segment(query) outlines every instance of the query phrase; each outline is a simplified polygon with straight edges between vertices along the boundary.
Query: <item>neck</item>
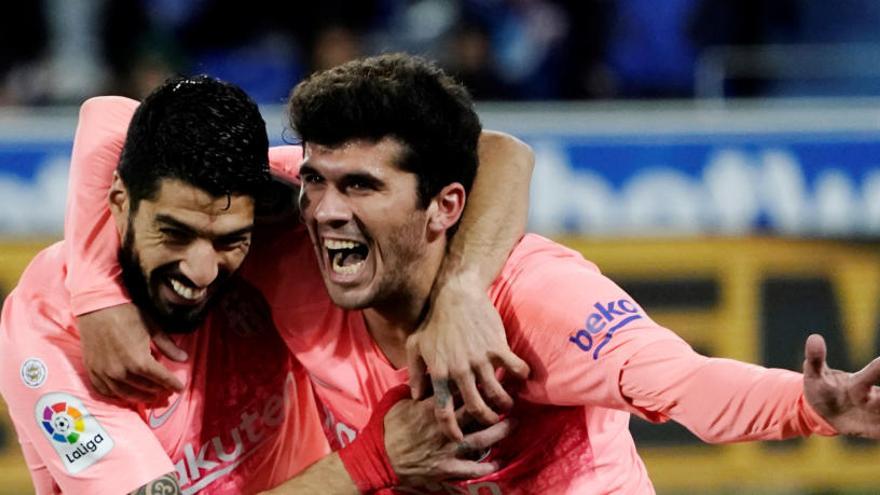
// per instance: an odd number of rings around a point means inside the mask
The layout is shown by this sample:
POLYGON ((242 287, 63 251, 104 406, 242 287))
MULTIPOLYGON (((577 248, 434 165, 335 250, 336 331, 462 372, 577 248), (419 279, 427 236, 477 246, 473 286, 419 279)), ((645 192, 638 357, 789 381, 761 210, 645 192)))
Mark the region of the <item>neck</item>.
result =
POLYGON ((406 360, 406 338, 418 328, 424 316, 428 300, 443 259, 444 250, 440 249, 428 249, 429 253, 411 265, 408 272, 413 275, 408 284, 400 288, 397 294, 378 304, 364 310, 364 318, 368 331, 392 364, 397 368, 405 366, 406 360))

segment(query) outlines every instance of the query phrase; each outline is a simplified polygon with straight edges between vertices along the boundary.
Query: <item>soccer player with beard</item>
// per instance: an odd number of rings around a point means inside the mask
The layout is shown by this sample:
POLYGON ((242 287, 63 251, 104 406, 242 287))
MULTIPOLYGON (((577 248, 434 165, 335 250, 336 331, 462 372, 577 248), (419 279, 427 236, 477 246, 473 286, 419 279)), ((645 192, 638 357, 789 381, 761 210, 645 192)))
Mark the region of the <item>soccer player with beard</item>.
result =
MULTIPOLYGON (((72 182, 93 180, 104 164, 120 162, 109 193, 110 212, 102 216, 102 229, 93 230, 87 242, 99 244, 120 236, 124 241, 117 252, 125 288, 146 317, 179 332, 173 342, 190 356, 185 362, 165 362, 184 385, 163 407, 133 409, 104 401, 88 383, 73 306, 79 305, 66 286, 71 252, 79 253, 76 243, 60 241, 37 255, 5 302, 0 323, 0 358, 16 366, 0 376, 0 388, 12 418, 38 493, 254 493, 291 477, 328 453, 307 375, 286 349, 273 325, 265 298, 236 273, 249 251, 257 202, 269 184, 265 125, 255 105, 239 88, 208 78, 171 80, 156 90, 142 104, 122 98, 92 100, 84 105, 74 147, 72 182), (120 160, 121 137, 130 119, 131 123, 120 160)), ((384 436, 380 428, 366 449, 363 442, 350 449, 408 470, 436 473, 435 463, 456 462, 449 472, 468 473, 492 469, 455 458, 455 448, 440 435, 429 404, 404 401, 376 417, 390 427, 384 436)), ((506 433, 506 425, 473 435, 477 443, 491 443, 506 433)), ((324 473, 308 470, 299 479, 320 484, 324 473)), ((349 480, 345 470, 333 471, 334 479, 349 480)), ((336 453, 322 463, 342 466, 336 453)))
MULTIPOLYGON (((406 341, 421 321, 446 253, 462 232, 455 233, 476 168, 476 146, 480 125, 465 91, 432 65, 410 56, 388 55, 351 62, 314 75, 296 87, 291 104, 291 118, 306 147, 302 168, 304 228, 295 228, 256 248, 258 260, 271 259, 279 264, 255 263, 248 267, 250 280, 271 282, 261 287, 286 343, 310 373, 322 406, 329 437, 336 449, 369 434, 369 416, 385 392, 407 380, 406 341), (296 261, 297 271, 281 269, 296 261)), ((701 356, 670 331, 654 323, 637 303, 579 254, 538 236, 528 235, 519 242, 488 292, 503 321, 513 350, 525 357, 533 372, 519 390, 511 416, 522 423, 516 434, 485 453, 485 461, 503 463, 500 472, 474 479, 398 487, 402 493, 483 493, 506 494, 561 493, 653 493, 653 488, 627 429, 630 413, 652 421, 676 420, 710 443, 838 433, 880 438, 880 360, 853 374, 827 368, 822 337, 808 338, 803 374, 701 356)), ((453 402, 446 390, 434 388, 436 402, 453 402)), ((295 483, 278 486, 276 493, 293 492, 304 485, 295 483)), ((426 481, 402 475, 403 483, 426 481)), ((315 465, 330 472, 337 465, 315 465)), ((375 486, 357 484, 363 492, 375 486)), ((346 465, 356 461, 343 455, 346 465)))

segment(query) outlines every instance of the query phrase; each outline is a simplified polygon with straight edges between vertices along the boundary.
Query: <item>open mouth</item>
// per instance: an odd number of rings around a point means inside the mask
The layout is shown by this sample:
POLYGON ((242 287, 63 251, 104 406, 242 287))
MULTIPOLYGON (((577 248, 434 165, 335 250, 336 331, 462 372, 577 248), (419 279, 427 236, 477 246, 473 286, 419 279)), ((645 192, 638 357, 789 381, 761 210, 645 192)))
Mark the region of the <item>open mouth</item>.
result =
POLYGON ((331 267, 334 273, 348 275, 355 274, 364 266, 369 250, 366 244, 354 241, 346 240, 342 240, 324 239, 324 246, 327 251, 331 267))
POLYGON ((202 300, 205 296, 207 292, 207 288, 193 288, 183 282, 172 277, 169 277, 169 284, 175 295, 179 296, 182 300, 192 303, 196 303, 202 300))

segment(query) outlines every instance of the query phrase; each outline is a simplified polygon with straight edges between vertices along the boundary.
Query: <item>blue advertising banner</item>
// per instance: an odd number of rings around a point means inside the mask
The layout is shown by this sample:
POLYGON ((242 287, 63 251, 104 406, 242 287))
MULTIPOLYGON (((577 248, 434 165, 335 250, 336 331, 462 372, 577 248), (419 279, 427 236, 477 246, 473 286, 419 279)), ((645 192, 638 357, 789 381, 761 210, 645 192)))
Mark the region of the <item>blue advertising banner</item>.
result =
MULTIPOLYGON (((875 236, 880 234, 880 101, 861 102, 843 101, 818 107, 799 102, 781 107, 770 102, 756 102, 745 108, 708 109, 691 104, 684 107, 616 104, 612 106, 495 105, 479 109, 486 128, 506 130, 528 142, 536 152, 530 212, 530 229, 548 235, 569 233, 607 236, 732 235, 763 233, 797 236, 875 236)), ((26 114, 0 115, 0 235, 61 234, 71 142, 76 123, 74 108, 30 119, 26 114)), ((264 108, 271 141, 278 143, 291 132, 283 130, 283 108, 264 108)))
POLYGON ((880 131, 844 132, 711 134, 615 135, 522 135, 537 152, 531 212, 532 228, 545 233, 581 233, 639 235, 772 233, 806 235, 874 235, 880 232, 880 131))
POLYGON ((11 140, 0 138, 0 234, 33 235, 60 235, 63 229, 63 218, 65 205, 69 163, 72 143, 70 138, 54 140, 11 140))

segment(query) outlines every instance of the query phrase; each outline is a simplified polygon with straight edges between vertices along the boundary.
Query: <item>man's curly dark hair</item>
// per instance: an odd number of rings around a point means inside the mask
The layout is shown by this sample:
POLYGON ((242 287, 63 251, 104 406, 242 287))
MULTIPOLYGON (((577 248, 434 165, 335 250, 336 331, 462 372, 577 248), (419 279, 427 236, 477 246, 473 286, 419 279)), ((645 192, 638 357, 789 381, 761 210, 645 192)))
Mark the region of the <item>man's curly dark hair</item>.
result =
POLYGON ((420 57, 397 53, 359 59, 312 75, 295 87, 290 97, 289 110, 291 126, 305 144, 313 143, 332 148, 355 139, 361 139, 376 142, 386 137, 394 137, 403 144, 406 152, 398 166, 417 175, 419 200, 422 208, 446 185, 458 181, 469 191, 476 174, 477 160, 477 146, 481 125, 467 90, 432 63, 420 57))
POLYGON ((132 213, 136 211, 141 199, 154 199, 162 179, 177 179, 217 197, 233 194, 242 194, 257 198, 270 180, 267 150, 268 142, 265 124, 255 102, 241 89, 231 84, 205 76, 180 77, 169 79, 147 96, 135 112, 129 127, 120 162, 117 170, 129 193, 132 213))

